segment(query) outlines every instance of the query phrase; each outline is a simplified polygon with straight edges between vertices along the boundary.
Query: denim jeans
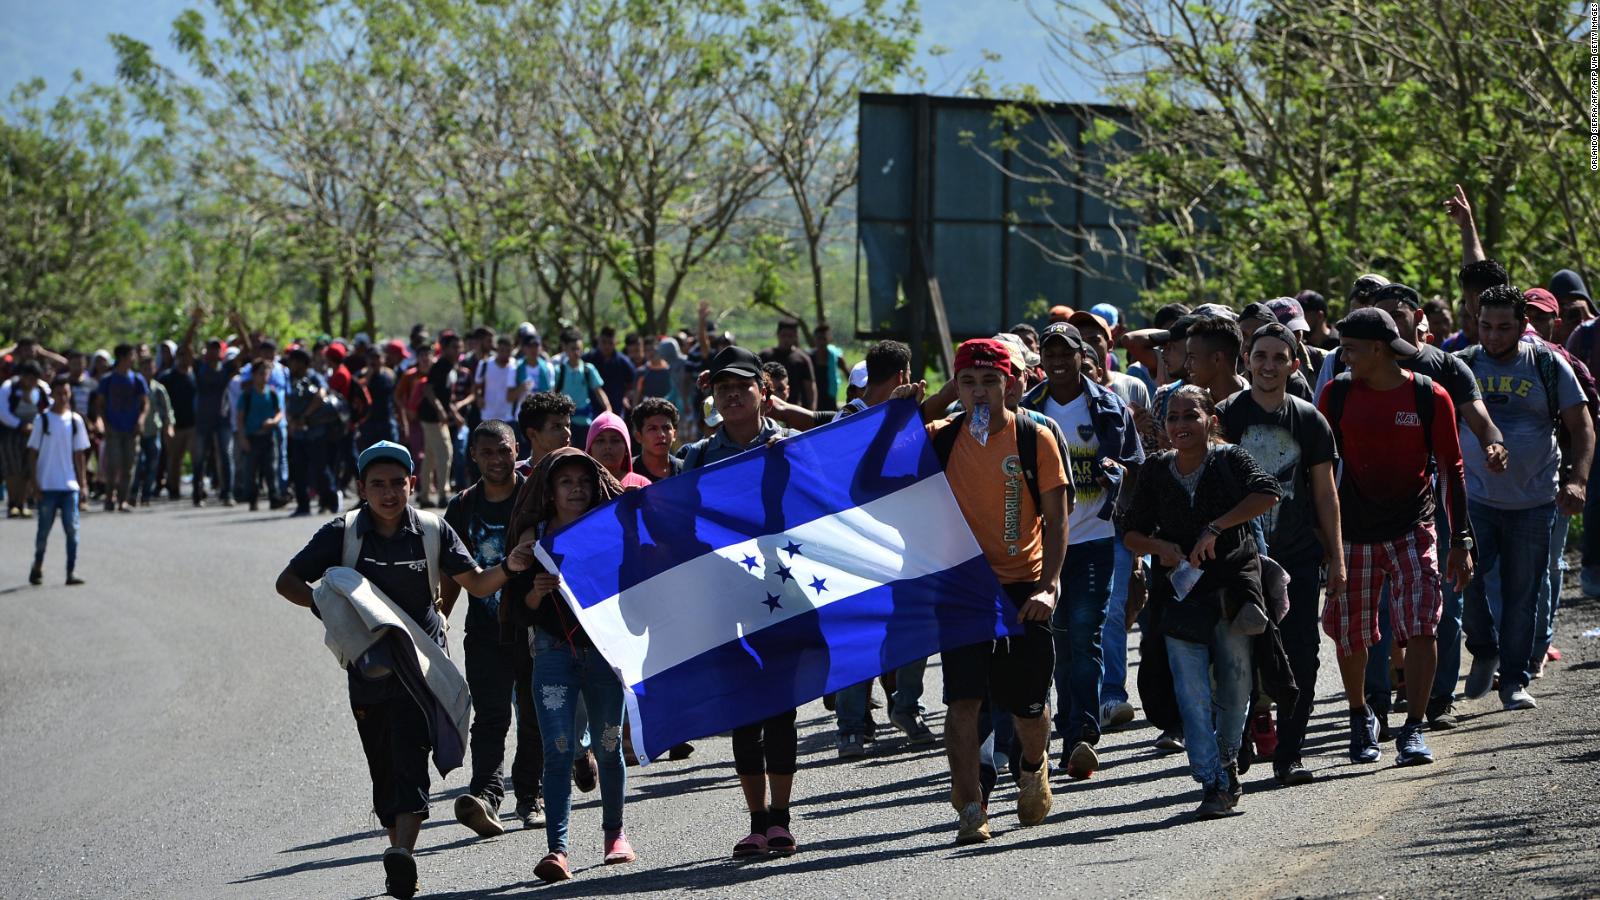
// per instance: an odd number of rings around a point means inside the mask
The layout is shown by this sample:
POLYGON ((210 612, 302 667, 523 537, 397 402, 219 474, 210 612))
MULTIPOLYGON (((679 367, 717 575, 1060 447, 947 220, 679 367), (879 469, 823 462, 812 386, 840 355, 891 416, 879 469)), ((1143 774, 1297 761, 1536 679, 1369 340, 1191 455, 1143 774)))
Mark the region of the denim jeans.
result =
POLYGON ((469 792, 498 807, 505 795, 503 772, 506 739, 515 718, 517 738, 510 772, 518 801, 531 802, 539 797, 543 766, 542 741, 533 704, 531 658, 519 644, 500 644, 497 630, 485 639, 469 633, 464 641, 465 673, 472 698, 473 714, 470 737, 471 773, 469 792))
POLYGON ((1541 587, 1534 631, 1535 640, 1531 662, 1536 669, 1554 640, 1555 627, 1560 605, 1560 598, 1566 564, 1564 551, 1568 536, 1570 517, 1557 512, 1551 532, 1548 579, 1541 587))
POLYGON ((155 495, 161 470, 162 458, 162 437, 159 433, 155 435, 145 435, 140 437, 138 458, 132 487, 129 492, 130 496, 145 500, 149 500, 155 495))
POLYGON ((1127 645, 1126 608, 1130 582, 1137 559, 1119 539, 1113 542, 1113 570, 1105 621, 1101 638, 1104 672, 1101 684, 1101 704, 1127 702, 1129 697, 1126 686, 1127 666, 1127 645))
POLYGON ((1061 591, 1051 622, 1055 646, 1056 730, 1068 747, 1081 740, 1095 745, 1100 737, 1099 718, 1101 684, 1104 673, 1101 643, 1115 558, 1113 547, 1115 540, 1108 538, 1069 545, 1061 574, 1061 591))
MULTIPOLYGON (((868 681, 840 690, 836 695, 836 712, 837 734, 841 737, 851 734, 865 736, 868 700, 872 682, 868 681)), ((921 659, 895 669, 896 689, 890 698, 891 712, 915 716, 922 714, 924 710, 920 701, 923 691, 927 659, 921 659)))
POLYGON ((231 498, 234 484, 233 447, 233 434, 231 426, 223 422, 211 425, 197 425, 194 431, 193 461, 194 465, 193 495, 197 500, 206 497, 204 486, 210 460, 214 458, 218 467, 216 485, 217 492, 225 499, 231 498))
POLYGON ((1280 635, 1296 685, 1301 686, 1294 707, 1279 706, 1277 718, 1278 740, 1274 763, 1280 767, 1301 760, 1305 735, 1315 704, 1315 688, 1319 666, 1318 654, 1321 640, 1319 611, 1322 594, 1319 553, 1315 551, 1297 559, 1278 560, 1291 578, 1288 586, 1289 608, 1279 626, 1280 635))
POLYGON ((66 536, 66 569, 69 574, 74 572, 77 558, 79 518, 79 492, 68 490, 41 490, 39 495, 34 563, 35 567, 42 566, 49 537, 57 512, 61 514, 63 529, 66 536))
POLYGON ((277 484, 278 435, 275 428, 248 437, 249 448, 243 468, 244 477, 242 498, 252 502, 258 502, 261 484, 266 483, 268 494, 272 501, 277 501, 281 496, 277 484))
MULTIPOLYGON (((1600 567, 1600 491, 1591 491, 1586 494, 1586 499, 1583 511, 1584 526, 1581 539, 1581 552, 1583 568, 1600 567)), ((1595 454, 1590 468, 1590 482, 1600 484, 1593 479, 1600 476, 1600 454, 1595 454)))
POLYGON ((622 749, 623 687, 598 650, 591 646, 572 646, 535 628, 530 637, 533 655, 532 691, 543 745, 547 843, 550 852, 567 852, 571 812, 572 768, 578 743, 576 706, 581 694, 597 739, 595 748, 602 799, 602 828, 609 830, 622 828, 626 772, 622 749))
POLYGON ((1193 777, 1205 786, 1227 786, 1225 766, 1236 758, 1250 704, 1252 681, 1250 638, 1232 630, 1230 622, 1219 618, 1208 645, 1165 637, 1176 697, 1184 727, 1185 743, 1193 777), (1213 695, 1213 678, 1217 687, 1213 695))
POLYGON ((1499 656, 1501 690, 1527 686, 1531 677, 1536 615, 1541 588, 1549 583, 1549 545, 1555 512, 1554 503, 1522 510, 1504 510, 1469 501, 1468 507, 1477 544, 1479 564, 1485 577, 1476 578, 1468 586, 1462 615, 1467 647, 1475 657, 1499 656), (1489 574, 1498 574, 1498 590, 1487 584, 1489 574))

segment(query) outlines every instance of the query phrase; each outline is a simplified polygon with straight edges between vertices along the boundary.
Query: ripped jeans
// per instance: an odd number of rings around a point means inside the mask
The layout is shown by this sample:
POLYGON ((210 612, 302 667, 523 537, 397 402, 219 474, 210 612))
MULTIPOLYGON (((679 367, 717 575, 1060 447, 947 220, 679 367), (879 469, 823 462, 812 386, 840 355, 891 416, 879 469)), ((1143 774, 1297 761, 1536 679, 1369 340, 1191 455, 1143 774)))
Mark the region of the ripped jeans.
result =
POLYGON ((576 647, 537 628, 530 629, 530 646, 533 653, 532 689, 544 753, 544 789, 548 851, 567 853, 571 811, 572 769, 579 743, 578 714, 580 695, 588 713, 588 727, 593 735, 602 801, 602 828, 609 831, 622 828, 626 772, 622 747, 623 687, 598 650, 586 642, 576 647))

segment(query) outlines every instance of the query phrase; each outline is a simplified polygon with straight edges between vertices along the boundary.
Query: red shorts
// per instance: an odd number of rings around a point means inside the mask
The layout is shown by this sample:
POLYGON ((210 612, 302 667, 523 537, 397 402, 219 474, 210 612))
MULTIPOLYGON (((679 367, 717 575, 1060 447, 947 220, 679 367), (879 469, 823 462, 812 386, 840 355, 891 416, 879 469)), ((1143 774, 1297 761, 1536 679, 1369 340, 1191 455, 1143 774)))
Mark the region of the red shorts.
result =
POLYGON ((1347 567, 1347 587, 1342 597, 1329 597, 1322 614, 1322 628, 1336 642, 1338 655, 1344 657, 1380 642, 1377 613, 1381 591, 1387 581, 1394 640, 1402 647, 1410 637, 1435 635, 1442 614, 1443 598, 1434 523, 1429 520, 1392 542, 1344 544, 1347 567))

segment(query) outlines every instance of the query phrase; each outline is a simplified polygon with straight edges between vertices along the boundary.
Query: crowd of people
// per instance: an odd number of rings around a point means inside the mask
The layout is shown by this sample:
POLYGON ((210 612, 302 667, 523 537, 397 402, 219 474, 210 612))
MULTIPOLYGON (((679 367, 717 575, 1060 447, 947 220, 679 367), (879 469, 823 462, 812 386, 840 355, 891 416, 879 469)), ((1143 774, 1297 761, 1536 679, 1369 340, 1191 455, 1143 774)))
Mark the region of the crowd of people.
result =
MULTIPOLYGON (((533 542, 610 499, 889 401, 916 401, 961 513, 1017 614, 1018 635, 942 653, 945 716, 940 736, 924 718, 925 659, 830 696, 839 758, 862 758, 881 737, 875 709, 912 745, 945 744, 958 844, 988 841, 991 799, 1002 781, 1014 785, 1019 823, 1036 826, 1050 813, 1053 740, 1068 778, 1089 779, 1099 767, 1102 734, 1134 724, 1127 644, 1138 635, 1138 699, 1158 749, 1186 753, 1205 819, 1239 813, 1245 773, 1259 762, 1285 787, 1313 781, 1304 753, 1326 635, 1349 711, 1347 758, 1377 764, 1391 741, 1397 766, 1432 763, 1427 734, 1456 727, 1455 702, 1496 692, 1505 710, 1534 709, 1533 683, 1560 654, 1554 643, 1569 518, 1584 514, 1582 589, 1600 594, 1600 522, 1586 492, 1594 451, 1600 318, 1580 276, 1568 269, 1525 291, 1480 247, 1464 193, 1444 203, 1463 235, 1459 298, 1430 298, 1374 272, 1353 281, 1336 322, 1323 295, 1309 290, 1243 307, 1167 305, 1138 329, 1114 306, 1049 310, 1049 321, 961 344, 950 380, 935 392, 913 376, 909 346, 881 340, 851 367, 822 327, 803 348, 799 322, 780 322, 773 345, 759 354, 710 329, 702 306, 696 332, 647 338, 601 330, 591 353, 578 330, 564 329, 547 353, 538 329, 412 332, 408 339, 277 343, 237 322, 196 349, 201 314, 179 340, 86 355, 18 343, 0 388, 0 454, 11 516, 40 516, 32 579, 38 584, 54 516, 66 522, 68 584, 75 578, 77 512, 97 499, 111 512, 181 495, 187 470, 191 503, 260 504, 333 514, 281 573, 277 591, 305 608, 327 569, 351 563, 442 646, 450 612, 467 593, 461 657, 473 701, 469 784, 453 813, 478 835, 500 835, 507 794, 523 827, 545 829, 548 853, 533 870, 545 882, 571 878, 571 789, 600 790, 604 863, 637 858, 624 826, 629 745, 623 686, 559 597, 560 576, 534 559, 533 542), (506 740, 514 724, 517 740, 506 780, 506 740)), ((372 680, 352 670, 349 696, 390 846, 383 858, 390 895, 409 898, 419 889, 414 844, 429 809, 429 719, 394 677, 372 680)), ((733 856, 796 853, 790 810, 799 760, 793 710, 732 731, 734 766, 750 819, 733 856)))

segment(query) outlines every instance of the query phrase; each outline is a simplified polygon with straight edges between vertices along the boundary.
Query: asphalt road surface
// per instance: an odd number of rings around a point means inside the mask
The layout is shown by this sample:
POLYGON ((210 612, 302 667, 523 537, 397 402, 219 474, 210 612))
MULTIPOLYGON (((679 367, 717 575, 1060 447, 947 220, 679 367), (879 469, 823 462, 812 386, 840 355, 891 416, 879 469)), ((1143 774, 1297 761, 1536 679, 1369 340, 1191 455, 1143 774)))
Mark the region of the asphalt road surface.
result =
MULTIPOLYGON (((1153 731, 1140 720, 1102 742, 1103 769, 1086 783, 1055 776, 1055 810, 1041 827, 1017 827, 1012 789, 999 789, 991 808, 995 840, 958 850, 942 750, 910 748, 895 735, 863 761, 835 759, 831 717, 817 702, 802 709, 802 763, 792 812, 801 853, 786 859, 735 863, 728 852, 747 827, 726 739, 704 739, 692 759, 630 769, 626 822, 641 859, 631 865, 601 868, 598 793, 579 796, 572 829, 574 881, 546 888, 531 878, 544 849, 544 832, 522 833, 508 816, 506 836, 482 841, 454 821, 450 803, 468 781, 465 767, 441 782, 418 848, 423 894, 432 897, 609 896, 811 897, 1594 896, 1600 893, 1599 743, 1600 639, 1580 636, 1600 624, 1600 603, 1572 598, 1559 624, 1563 661, 1533 687, 1540 709, 1507 714, 1491 699, 1462 703, 1464 727, 1428 736, 1438 764, 1396 770, 1391 746, 1380 765, 1353 766, 1344 759, 1344 715, 1327 645, 1309 758, 1318 781, 1297 789, 1276 788, 1267 765, 1250 770, 1240 817, 1200 824, 1189 818, 1200 797, 1183 758, 1152 750, 1153 731)), ((0 521, 0 795, 4 801, 0 897, 140 897, 359 898, 382 893, 381 840, 341 673, 322 643, 319 622, 272 592, 275 575, 317 524, 239 508, 196 510, 183 502, 128 514, 90 513, 84 518, 80 571, 88 586, 65 588, 61 535, 54 535, 44 588, 25 584, 35 522, 0 521)), ((939 669, 929 669, 930 722, 941 731, 939 669)))

